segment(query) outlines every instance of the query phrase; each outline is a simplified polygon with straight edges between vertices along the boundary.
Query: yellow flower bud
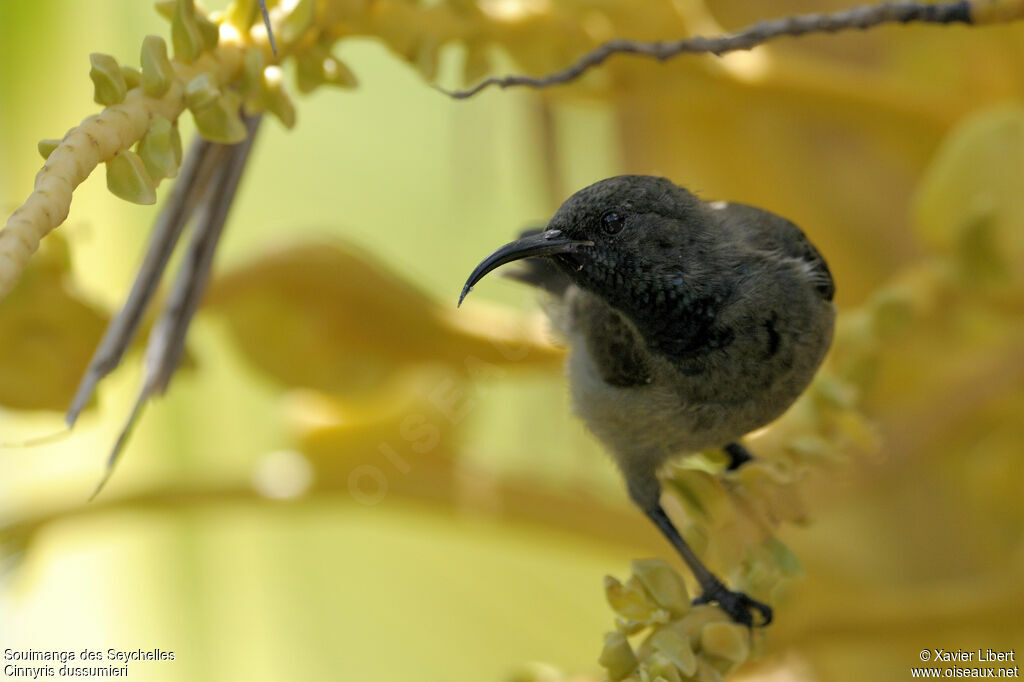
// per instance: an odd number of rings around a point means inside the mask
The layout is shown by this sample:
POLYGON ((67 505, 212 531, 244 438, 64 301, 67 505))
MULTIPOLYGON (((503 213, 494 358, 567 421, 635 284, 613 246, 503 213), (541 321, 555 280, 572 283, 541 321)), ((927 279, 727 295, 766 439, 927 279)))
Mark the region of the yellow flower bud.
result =
POLYGON ((648 598, 641 585, 632 578, 624 585, 612 576, 606 576, 604 582, 606 598, 609 604, 617 614, 631 620, 644 621, 648 620, 656 607, 648 598))
POLYGON ((859 392, 853 384, 823 373, 813 385, 814 395, 825 404, 839 410, 853 409, 859 401, 859 392))
POLYGON ((718 606, 710 604, 701 604, 692 607, 686 616, 672 624, 672 629, 682 634, 686 634, 692 642, 697 640, 702 629, 709 623, 730 622, 728 615, 718 606))
POLYGON ((609 678, 612 682, 617 682, 627 677, 636 669, 638 661, 628 641, 623 633, 615 631, 606 634, 604 647, 598 661, 601 666, 607 670, 609 678))
POLYGON ((315 0, 299 0, 295 5, 292 10, 283 20, 280 27, 280 39, 283 44, 289 45, 296 42, 314 23, 315 17, 315 0))
POLYGON ((660 559, 633 560, 631 567, 634 574, 654 601, 659 606, 678 616, 685 614, 690 608, 690 599, 686 587, 678 573, 666 562, 660 559))
POLYGON ((723 658, 735 663, 740 663, 746 660, 750 654, 749 633, 743 626, 724 622, 707 624, 701 632, 700 646, 703 653, 723 658))
POLYGON ((260 113, 266 109, 266 86, 264 74, 265 64, 265 58, 262 50, 255 48, 246 50, 243 61, 243 68, 240 85, 240 90, 243 100, 243 104, 247 113, 252 114, 260 113))
POLYGON ((355 74, 343 63, 329 54, 323 60, 322 65, 325 83, 331 85, 343 88, 355 88, 358 84, 358 80, 355 74))
POLYGON ((680 671, 673 661, 664 655, 656 652, 647 658, 642 665, 642 669, 653 682, 660 680, 667 682, 682 682, 680 671))
POLYGON ((219 42, 219 28, 217 24, 201 13, 197 13, 195 17, 199 32, 203 42, 203 47, 207 50, 215 50, 219 42))
POLYGON ((721 674, 705 661, 699 661, 697 673, 694 677, 695 682, 724 682, 724 679, 721 674))
POLYGON ((276 66, 268 66, 264 71, 265 82, 266 108, 278 118, 287 129, 295 126, 296 115, 294 106, 284 87, 280 68, 276 66))
POLYGON ((358 83, 356 76, 348 67, 333 57, 324 47, 314 46, 297 60, 297 84, 300 92, 309 92, 321 85, 326 84, 344 88, 354 88, 358 83))
POLYGON ((802 563, 796 553, 781 541, 774 537, 770 537, 765 542, 774 562, 778 567, 782 574, 789 576, 798 576, 803 575, 803 568, 802 563))
POLYGON ((225 11, 224 15, 224 19, 242 35, 248 34, 259 13, 259 8, 257 0, 234 0, 225 11))

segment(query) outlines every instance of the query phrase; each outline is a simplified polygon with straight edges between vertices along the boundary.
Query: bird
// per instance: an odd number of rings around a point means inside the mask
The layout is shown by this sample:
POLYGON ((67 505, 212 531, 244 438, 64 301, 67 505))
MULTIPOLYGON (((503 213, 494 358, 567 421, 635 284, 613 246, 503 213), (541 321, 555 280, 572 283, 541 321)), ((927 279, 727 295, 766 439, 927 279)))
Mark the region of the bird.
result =
POLYGON ((702 561, 682 537, 661 504, 660 468, 671 458, 720 447, 734 470, 753 458, 740 438, 778 418, 809 385, 831 344, 835 317, 835 284, 825 259, 796 224, 767 210, 740 203, 704 200, 666 178, 644 175, 620 175, 593 183, 568 197, 543 228, 535 228, 490 254, 472 271, 459 297, 459 305, 484 275, 509 262, 522 261, 512 277, 543 290, 549 296, 548 314, 568 345, 566 371, 574 411, 608 451, 621 471, 629 497, 675 548, 702 590, 693 603, 717 603, 734 622, 751 627, 768 625, 774 616, 771 606, 729 588, 702 561))

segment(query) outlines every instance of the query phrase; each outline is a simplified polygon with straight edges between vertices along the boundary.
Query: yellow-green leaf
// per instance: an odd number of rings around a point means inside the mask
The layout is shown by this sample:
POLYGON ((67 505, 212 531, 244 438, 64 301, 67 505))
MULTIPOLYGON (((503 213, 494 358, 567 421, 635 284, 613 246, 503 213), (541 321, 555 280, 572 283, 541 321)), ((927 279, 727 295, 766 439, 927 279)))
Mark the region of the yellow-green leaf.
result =
POLYGON ((561 353, 545 343, 540 329, 527 327, 506 313, 490 315, 468 306, 456 315, 440 308, 424 294, 358 251, 335 242, 301 245, 269 252, 258 260, 214 279, 205 301, 209 309, 224 316, 236 342, 249 360, 284 384, 349 395, 370 392, 408 368, 426 364, 443 364, 466 376, 502 366, 555 368, 561 364, 561 353))
POLYGON ((14 290, 0 303, 0 405, 13 409, 62 411, 67 408, 108 320, 106 313, 82 299, 70 283, 69 272, 70 267, 65 243, 58 233, 46 239, 14 290))
POLYGON ((956 128, 945 140, 921 182, 914 200, 915 227, 923 239, 934 246, 956 255, 965 265, 967 272, 985 278, 995 274, 997 279, 1012 272, 1011 278, 1018 283, 1024 278, 1024 131, 1024 107, 1013 105, 989 110, 973 117, 956 128))

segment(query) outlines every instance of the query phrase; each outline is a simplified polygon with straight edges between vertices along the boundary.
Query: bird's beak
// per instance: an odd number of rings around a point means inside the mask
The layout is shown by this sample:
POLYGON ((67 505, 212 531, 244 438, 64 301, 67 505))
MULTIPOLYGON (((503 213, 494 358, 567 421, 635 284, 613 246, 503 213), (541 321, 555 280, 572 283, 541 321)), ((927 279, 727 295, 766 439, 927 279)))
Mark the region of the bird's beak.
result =
POLYGON ((504 264, 517 260, 533 257, 546 257, 575 251, 579 246, 593 246, 593 241, 571 239, 563 234, 561 230, 553 229, 531 234, 501 247, 481 262, 470 275, 459 297, 459 305, 477 282, 490 272, 504 264))

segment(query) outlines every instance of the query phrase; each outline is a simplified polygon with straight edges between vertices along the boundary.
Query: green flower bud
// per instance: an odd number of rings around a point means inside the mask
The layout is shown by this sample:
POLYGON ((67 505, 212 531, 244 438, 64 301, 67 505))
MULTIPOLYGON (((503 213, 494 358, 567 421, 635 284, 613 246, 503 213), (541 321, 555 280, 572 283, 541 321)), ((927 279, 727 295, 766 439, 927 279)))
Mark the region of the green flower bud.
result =
MULTIPOLYGON (((912 292, 906 290, 904 286, 895 285, 885 287, 878 291, 871 297, 869 311, 872 317, 873 328, 881 339, 890 339, 896 337, 906 329, 913 320, 915 313, 915 298, 912 292)), ((991 261, 985 270, 990 272, 996 269, 991 261)))
POLYGON ((323 62, 324 77, 327 84, 343 88, 355 88, 358 84, 358 79, 354 73, 342 62, 332 56, 328 55, 323 62))
POLYGON ((605 576, 604 583, 606 598, 610 606, 616 613, 625 618, 638 621, 647 621, 655 609, 655 605, 650 601, 640 584, 631 579, 624 585, 612 576, 605 576))
POLYGON ((142 84, 145 94, 152 97, 162 97, 168 90, 175 77, 175 73, 168 57, 166 43, 160 36, 149 35, 144 38, 141 51, 140 60, 142 68, 142 84))
POLYGON ((157 13, 169 21, 173 21, 175 10, 177 6, 177 0, 160 0, 154 3, 157 13))
POLYGON ((204 38, 195 14, 194 0, 176 0, 172 22, 172 40, 176 58, 188 63, 193 62, 202 52, 205 46, 204 38))
POLYGON ((358 83, 356 76, 347 66, 335 58, 324 47, 316 46, 311 48, 297 60, 297 84, 300 92, 309 92, 321 85, 332 85, 343 88, 354 88, 358 83))
POLYGON ((799 460, 823 460, 830 461, 835 458, 835 449, 829 441, 815 434, 802 434, 793 438, 787 446, 787 450, 796 455, 799 460))
POLYGON ((187 107, 194 112, 212 107, 221 95, 220 90, 211 74, 207 73, 202 73, 187 83, 184 91, 187 107))
POLYGON ((617 682, 629 676, 637 667, 638 661, 625 635, 618 631, 606 633, 604 647, 598 661, 601 666, 607 670, 609 679, 613 682, 617 682))
POLYGON ((650 637, 649 641, 654 650, 669 660, 683 674, 689 676, 694 674, 697 669, 697 660, 687 635, 670 628, 661 628, 650 637))
POLYGON ((166 177, 173 177, 177 174, 178 166, 175 153, 171 122, 165 118, 156 115, 152 120, 146 133, 139 143, 137 151, 145 166, 150 177, 157 182, 166 177))
POLYGON ((295 125, 296 115, 294 106, 284 87, 280 68, 276 66, 269 66, 264 71, 265 83, 266 109, 278 117, 286 128, 291 128, 295 125))
POLYGON ((247 130, 240 116, 241 96, 232 91, 227 91, 210 106, 192 110, 194 119, 199 133, 205 138, 211 141, 227 144, 235 144, 245 139, 247 135, 247 130))
POLYGON ((778 567, 782 574, 789 576, 799 576, 803 574, 803 568, 800 560, 796 553, 781 541, 774 537, 770 537, 765 542, 774 562, 778 567))
POLYGON ((246 50, 243 61, 243 70, 240 83, 240 90, 243 100, 243 104, 247 113, 252 114, 260 113, 266 109, 266 86, 264 74, 265 58, 262 50, 255 48, 246 50))
POLYGON ((50 139, 42 139, 37 144, 37 149, 44 160, 48 159, 50 155, 60 144, 60 140, 50 139))
POLYGON ((177 121, 173 121, 171 129, 171 146, 174 157, 175 167, 180 169, 183 157, 183 152, 181 136, 177 121))
POLYGON ((140 156, 126 149, 106 163, 106 176, 108 189, 116 196, 130 202, 141 204, 152 204, 156 202, 155 184, 146 171, 145 165, 140 156))
POLYGON ((291 44, 295 42, 315 23, 315 0, 299 0, 290 13, 281 21, 280 34, 280 41, 285 44, 291 44))
POLYGON ((140 71, 133 67, 126 65, 121 65, 120 70, 128 89, 132 89, 139 86, 141 83, 142 76, 140 71))
POLYGON ((814 395, 826 405, 839 410, 847 410, 855 408, 859 400, 859 392, 856 386, 835 376, 821 375, 814 384, 814 395))
MULTIPOLYGON (((682 682, 679 668, 675 665, 673 661, 663 654, 656 652, 648 657, 642 665, 642 669, 652 681, 663 680, 666 682, 682 682)), ((694 668, 697 664, 694 660, 694 668)))
POLYGON ((89 73, 94 85, 94 102, 106 106, 117 104, 123 101, 127 91, 127 85, 118 63, 112 56, 99 53, 91 53, 90 58, 91 68, 89 73))
POLYGON ((252 26, 259 15, 259 9, 257 0, 234 0, 225 11, 225 20, 240 33, 244 35, 248 34, 252 26))
POLYGON ((709 664, 703 660, 699 662, 696 676, 694 678, 695 682, 724 682, 723 676, 709 664))
POLYGON ((728 615, 719 607, 711 604, 700 604, 692 607, 686 616, 672 624, 672 629, 688 636, 690 641, 696 640, 699 636, 702 629, 709 623, 730 622, 728 615))
POLYGON ((219 29, 218 25, 203 14, 196 14, 196 22, 206 50, 215 50, 219 42, 219 29))
POLYGON ((701 632, 701 648, 703 653, 723 658, 734 663, 740 663, 746 660, 750 653, 750 647, 748 641, 749 633, 742 625, 720 622, 708 624, 701 632))
POLYGON ((634 560, 631 565, 632 571, 656 604, 676 616, 680 616, 686 613, 690 607, 690 600, 686 587, 678 573, 670 567, 668 563, 660 559, 634 560))

